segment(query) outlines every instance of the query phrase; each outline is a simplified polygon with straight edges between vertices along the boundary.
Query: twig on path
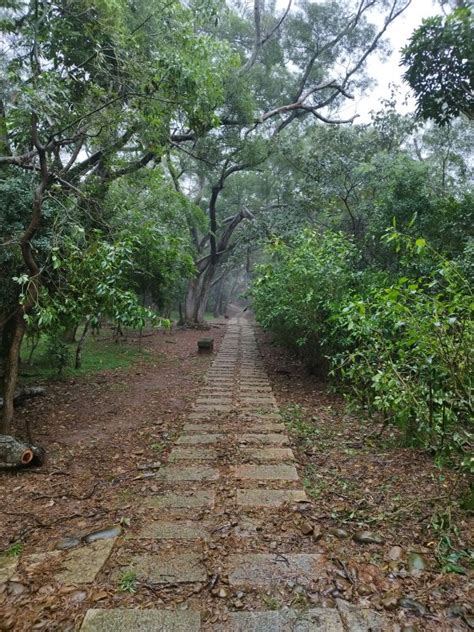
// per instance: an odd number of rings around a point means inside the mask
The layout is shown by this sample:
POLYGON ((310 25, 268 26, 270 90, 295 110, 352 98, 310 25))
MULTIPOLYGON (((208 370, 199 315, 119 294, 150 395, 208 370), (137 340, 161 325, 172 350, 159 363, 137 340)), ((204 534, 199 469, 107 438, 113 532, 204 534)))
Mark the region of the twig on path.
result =
POLYGON ((96 490, 99 485, 99 482, 96 482, 92 487, 89 492, 88 492, 82 496, 67 495, 63 494, 55 495, 42 495, 34 497, 32 500, 35 501, 46 499, 58 499, 65 498, 69 500, 77 500, 82 501, 91 498, 94 494, 96 490))
POLYGON ((47 524, 42 522, 37 516, 29 512, 15 512, 3 511, 2 513, 6 515, 13 516, 17 516, 25 518, 30 518, 34 520, 38 525, 40 527, 47 528, 48 526, 47 524))

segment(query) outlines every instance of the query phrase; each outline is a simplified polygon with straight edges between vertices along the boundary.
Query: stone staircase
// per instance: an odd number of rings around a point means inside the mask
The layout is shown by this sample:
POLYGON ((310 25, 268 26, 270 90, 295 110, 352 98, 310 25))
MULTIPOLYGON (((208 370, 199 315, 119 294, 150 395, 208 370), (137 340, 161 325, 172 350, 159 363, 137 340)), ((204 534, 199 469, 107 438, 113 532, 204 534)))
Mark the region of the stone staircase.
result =
POLYGON ((285 427, 280 423, 276 402, 258 353, 252 325, 243 317, 231 320, 219 351, 208 373, 206 383, 170 454, 168 464, 146 479, 145 512, 138 529, 120 545, 115 544, 117 558, 136 580, 138 586, 145 585, 156 596, 139 608, 89 609, 82 623, 81 632, 268 632, 308 632, 379 631, 391 629, 387 621, 371 610, 354 607, 338 599, 331 599, 331 607, 324 607, 316 598, 329 580, 328 574, 331 564, 318 549, 317 541, 287 527, 303 519, 309 504, 298 475, 285 427), (127 541, 131 536, 134 545, 133 552, 128 550, 127 541))

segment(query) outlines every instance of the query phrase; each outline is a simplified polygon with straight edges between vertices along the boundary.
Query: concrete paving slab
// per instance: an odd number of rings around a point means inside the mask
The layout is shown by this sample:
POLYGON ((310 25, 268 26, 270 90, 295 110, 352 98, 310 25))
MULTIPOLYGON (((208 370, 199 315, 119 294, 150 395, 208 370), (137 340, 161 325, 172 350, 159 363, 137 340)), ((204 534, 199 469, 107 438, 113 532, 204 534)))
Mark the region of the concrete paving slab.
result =
POLYGON ((182 467, 178 465, 170 465, 163 468, 157 472, 155 478, 168 481, 169 483, 185 481, 208 481, 217 480, 219 477, 219 471, 213 468, 201 465, 182 467))
POLYGON ((265 612, 230 612, 228 622, 217 624, 212 628, 212 632, 345 632, 337 610, 333 609, 316 608, 309 610, 288 610, 265 612))
POLYGON ((180 493, 175 493, 169 492, 159 496, 153 496, 146 498, 144 504, 150 508, 159 509, 167 508, 172 509, 190 509, 213 508, 215 501, 215 492, 211 490, 197 490, 180 493))
POLYGON ((265 480, 298 481, 299 479, 296 468, 292 465, 281 464, 269 465, 260 465, 244 464, 232 468, 232 473, 235 478, 245 480, 265 480))
POLYGON ((303 490, 276 490, 254 489, 237 490, 236 500, 238 505, 245 507, 260 507, 265 508, 278 507, 287 503, 302 502, 306 502, 308 498, 303 490))
POLYGON ((165 553, 161 554, 147 553, 136 555, 131 558, 130 563, 127 568, 136 572, 138 580, 148 581, 152 583, 161 584, 187 583, 202 582, 207 581, 207 573, 199 555, 195 553, 190 552, 188 553, 165 553))
POLYGON ((88 610, 79 632, 200 632, 200 614, 191 610, 173 611, 149 609, 145 610, 120 608, 107 610, 95 609, 88 610))
POLYGON ((230 570, 228 576, 230 587, 261 587, 281 585, 290 582, 302 586, 307 586, 322 576, 326 575, 327 560, 322 555, 302 553, 298 554, 287 554, 283 553, 276 554, 255 553, 251 554, 239 554, 230 556, 229 564, 230 570))
POLYGON ((178 539, 190 540, 207 539, 209 535, 209 532, 204 525, 198 522, 180 520, 172 521, 157 520, 146 523, 138 533, 130 536, 133 539, 155 539, 159 540, 178 539))

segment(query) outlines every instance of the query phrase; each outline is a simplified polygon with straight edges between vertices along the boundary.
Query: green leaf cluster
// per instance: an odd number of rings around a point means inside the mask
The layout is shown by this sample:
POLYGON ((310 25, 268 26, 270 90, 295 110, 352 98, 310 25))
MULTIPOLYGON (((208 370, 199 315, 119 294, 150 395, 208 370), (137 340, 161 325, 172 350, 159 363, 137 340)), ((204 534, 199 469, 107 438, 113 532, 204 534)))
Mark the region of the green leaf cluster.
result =
POLYGON ((474 299, 472 287, 456 263, 439 256, 424 239, 407 237, 391 228, 384 240, 399 251, 401 269, 409 270, 414 259, 422 260, 418 268, 424 272, 414 276, 399 273, 391 274, 357 267, 358 254, 352 242, 342 234, 306 232, 289 244, 275 242, 270 249, 271 262, 260 267, 252 292, 256 316, 264 327, 273 331, 280 340, 297 350, 311 366, 330 374, 345 391, 350 399, 361 406, 375 419, 396 425, 403 431, 408 442, 419 444, 441 455, 460 455, 467 465, 466 453, 469 443, 469 430, 474 413, 472 351, 474 344, 474 299))

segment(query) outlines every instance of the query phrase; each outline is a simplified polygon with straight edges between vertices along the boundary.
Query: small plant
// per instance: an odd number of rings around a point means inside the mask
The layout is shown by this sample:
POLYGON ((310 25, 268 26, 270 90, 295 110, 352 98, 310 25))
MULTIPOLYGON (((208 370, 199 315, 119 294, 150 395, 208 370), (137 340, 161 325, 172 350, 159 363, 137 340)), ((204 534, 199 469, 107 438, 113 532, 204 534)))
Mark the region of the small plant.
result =
POLYGON ((317 486, 316 481, 317 476, 316 471, 315 465, 310 463, 305 466, 304 472, 303 485, 307 494, 313 499, 317 499, 321 494, 322 489, 317 486))
POLYGON ((165 449, 165 445, 162 443, 152 443, 150 447, 155 451, 156 451, 159 456, 163 451, 165 449))
POLYGON ((311 423, 306 420, 303 407, 297 404, 290 404, 280 409, 280 414, 284 423, 290 431, 294 433, 300 441, 306 445, 313 443, 315 436, 319 434, 319 430, 311 423))
POLYGON ((449 508, 443 512, 435 513, 431 519, 431 527, 433 531, 437 536, 436 557, 444 572, 452 572, 462 574, 466 574, 468 568, 473 566, 474 562, 472 553, 467 550, 457 548, 455 544, 458 534, 458 530, 452 519, 450 510, 449 508))
POLYGON ((20 542, 15 542, 5 551, 5 555, 9 557, 19 557, 21 554, 23 550, 23 544, 20 542))
POLYGON ((47 354, 52 366, 56 369, 58 377, 62 375, 64 371, 71 362, 71 354, 68 345, 57 335, 51 335, 48 340, 47 347, 47 354))
POLYGON ((138 581, 136 572, 130 568, 129 570, 123 571, 120 577, 119 584, 119 590, 122 592, 127 592, 131 594, 136 593, 138 581))
POLYGON ((263 595, 262 599, 265 604, 269 610, 279 610, 280 608, 280 602, 274 597, 270 595, 263 595))

